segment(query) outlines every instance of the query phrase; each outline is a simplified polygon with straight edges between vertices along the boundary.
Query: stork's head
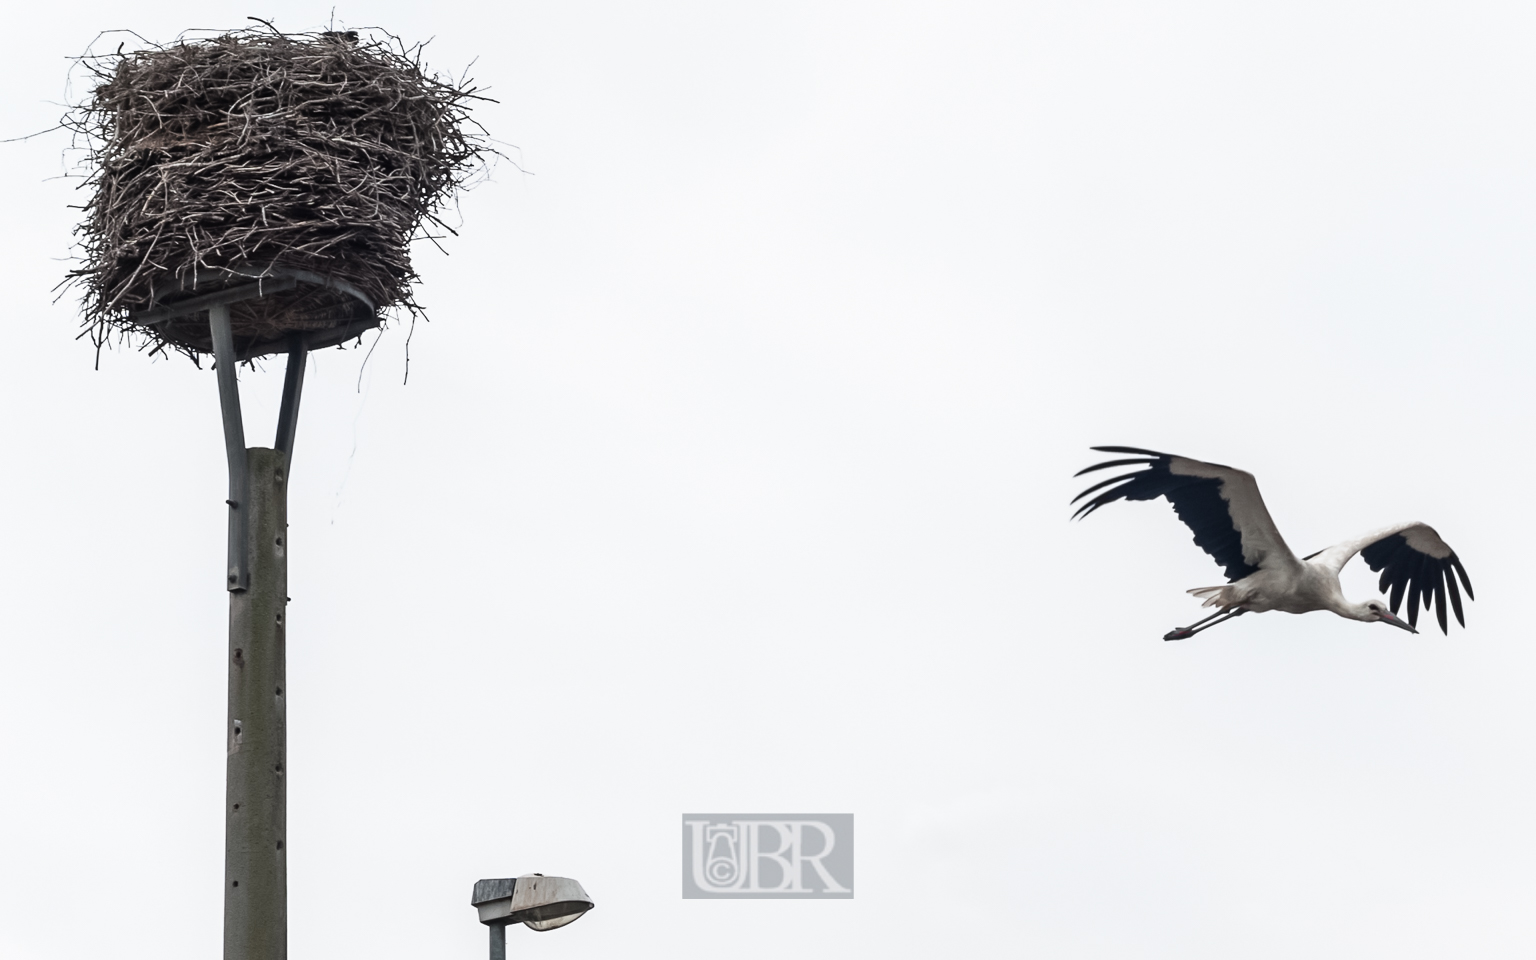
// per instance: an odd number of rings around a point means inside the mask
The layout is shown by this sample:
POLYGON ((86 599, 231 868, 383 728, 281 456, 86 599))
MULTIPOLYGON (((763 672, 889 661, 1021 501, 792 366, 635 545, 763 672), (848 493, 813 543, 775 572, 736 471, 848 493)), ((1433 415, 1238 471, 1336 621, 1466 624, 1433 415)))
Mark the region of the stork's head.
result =
POLYGON ((1385 600, 1379 599, 1374 599, 1355 605, 1354 618, 1366 622, 1384 622, 1416 634, 1417 630, 1391 612, 1385 600))

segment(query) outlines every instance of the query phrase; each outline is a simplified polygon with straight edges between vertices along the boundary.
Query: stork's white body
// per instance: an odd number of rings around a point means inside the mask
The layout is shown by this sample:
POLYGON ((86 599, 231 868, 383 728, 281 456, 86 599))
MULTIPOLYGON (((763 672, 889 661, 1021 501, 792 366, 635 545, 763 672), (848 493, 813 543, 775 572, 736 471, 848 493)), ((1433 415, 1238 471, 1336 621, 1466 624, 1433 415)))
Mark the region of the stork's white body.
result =
POLYGON ((1188 592, 1205 599, 1204 606, 1226 609, 1242 607, 1252 612, 1279 611, 1296 614, 1327 610, 1346 616, 1349 605, 1343 594, 1338 575, 1311 561, 1297 561, 1293 567, 1263 569, 1234 583, 1217 587, 1196 588, 1188 592))

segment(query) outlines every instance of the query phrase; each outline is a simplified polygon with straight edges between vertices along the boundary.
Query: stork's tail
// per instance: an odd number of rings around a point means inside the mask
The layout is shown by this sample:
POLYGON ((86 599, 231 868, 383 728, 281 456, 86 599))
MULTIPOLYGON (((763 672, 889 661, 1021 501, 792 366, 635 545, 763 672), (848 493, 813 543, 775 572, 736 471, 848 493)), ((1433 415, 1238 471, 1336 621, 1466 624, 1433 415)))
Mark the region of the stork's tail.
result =
POLYGON ((1234 601, 1229 601, 1225 596, 1229 585, 1195 588, 1186 591, 1191 595, 1204 600, 1203 607, 1228 606, 1234 601))

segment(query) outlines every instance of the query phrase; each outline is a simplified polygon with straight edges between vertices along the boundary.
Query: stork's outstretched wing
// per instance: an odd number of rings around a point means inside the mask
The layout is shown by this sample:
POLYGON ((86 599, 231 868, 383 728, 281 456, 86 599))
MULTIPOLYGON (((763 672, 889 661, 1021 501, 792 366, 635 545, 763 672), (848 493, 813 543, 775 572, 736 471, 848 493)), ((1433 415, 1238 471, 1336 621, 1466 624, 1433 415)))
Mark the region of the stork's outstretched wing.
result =
POLYGON ((1104 480, 1075 497, 1073 503, 1110 486, 1080 506, 1073 518, 1085 517, 1104 505, 1119 499, 1150 500, 1165 495, 1182 521, 1194 532, 1194 542, 1224 567, 1229 581, 1237 581, 1267 566, 1299 564, 1275 527, 1251 474, 1229 467, 1132 447, 1096 446, 1095 451, 1139 455, 1133 459, 1112 460, 1083 469, 1076 476, 1108 468, 1135 465, 1149 468, 1104 480))
POLYGON ((1443 633, 1448 633, 1447 596, 1458 623, 1465 626, 1461 599, 1457 584, 1458 576, 1469 600, 1475 599, 1468 576, 1458 557, 1433 528, 1420 522, 1406 522, 1333 546, 1316 555, 1316 562, 1329 567, 1336 573, 1358 552, 1373 572, 1380 571, 1379 591, 1388 595, 1389 605, 1394 615, 1399 609, 1406 589, 1408 600, 1407 620, 1415 627, 1421 603, 1424 610, 1430 609, 1433 598, 1437 619, 1443 633))

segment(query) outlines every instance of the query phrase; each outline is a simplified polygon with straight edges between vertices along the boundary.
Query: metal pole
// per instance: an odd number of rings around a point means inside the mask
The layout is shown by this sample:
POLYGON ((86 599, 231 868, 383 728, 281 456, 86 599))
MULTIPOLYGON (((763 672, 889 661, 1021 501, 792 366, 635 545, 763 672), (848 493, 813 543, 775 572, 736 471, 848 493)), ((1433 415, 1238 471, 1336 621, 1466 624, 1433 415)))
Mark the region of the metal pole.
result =
POLYGON ((227 781, 224 960, 286 960, 285 613, 287 598, 286 490, 287 458, 281 451, 253 448, 241 451, 248 466, 243 481, 247 490, 249 529, 245 566, 250 575, 248 589, 230 593, 227 781))
POLYGON ((488 928, 490 932, 490 941, 489 954, 490 960, 506 960, 505 934, 506 924, 491 924, 488 928))

